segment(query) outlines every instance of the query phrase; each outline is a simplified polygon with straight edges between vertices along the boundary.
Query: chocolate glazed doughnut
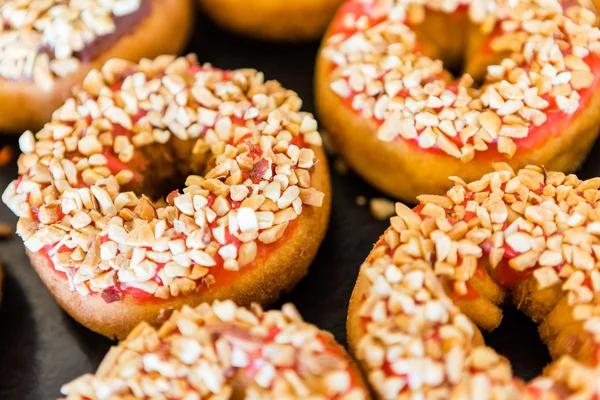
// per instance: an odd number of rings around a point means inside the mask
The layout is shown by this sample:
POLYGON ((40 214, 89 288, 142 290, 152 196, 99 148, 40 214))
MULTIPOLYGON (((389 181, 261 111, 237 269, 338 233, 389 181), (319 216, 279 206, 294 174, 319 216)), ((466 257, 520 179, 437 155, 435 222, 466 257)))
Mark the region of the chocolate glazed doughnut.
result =
POLYGON ((1 28, 0 33, 0 131, 20 133, 27 129, 39 130, 51 118, 52 113, 71 93, 73 87, 80 84, 90 70, 101 67, 107 60, 116 57, 138 62, 142 57, 155 57, 159 55, 177 53, 185 46, 193 21, 192 0, 115 0, 105 1, 93 0, 45 1, 39 0, 17 1, 3 1, 0 7, 1 28))
POLYGON ((197 63, 194 57, 177 58, 164 56, 134 64, 123 60, 109 60, 100 71, 92 69, 75 95, 53 114, 53 120, 37 133, 26 132, 20 139, 22 154, 18 161, 20 177, 7 188, 2 199, 20 218, 16 229, 23 239, 33 266, 61 306, 83 325, 108 337, 124 338, 140 321, 156 322, 161 310, 226 298, 245 306, 254 301, 266 306, 305 275, 326 231, 330 207, 329 173, 315 119, 309 114, 300 112, 301 102, 297 95, 253 70, 224 71, 197 63), (174 190, 165 197, 164 189, 185 186, 183 190, 174 190))

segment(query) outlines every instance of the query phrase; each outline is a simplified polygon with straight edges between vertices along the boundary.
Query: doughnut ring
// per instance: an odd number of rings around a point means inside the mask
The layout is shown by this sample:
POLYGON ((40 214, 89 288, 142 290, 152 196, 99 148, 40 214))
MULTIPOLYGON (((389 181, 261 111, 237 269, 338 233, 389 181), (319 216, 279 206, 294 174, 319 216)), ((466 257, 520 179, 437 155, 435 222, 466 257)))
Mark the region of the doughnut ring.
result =
POLYGON ((362 266, 350 303, 347 328, 350 348, 357 358, 375 392, 382 399, 400 398, 457 399, 467 398, 490 399, 591 399, 599 396, 600 302, 600 190, 600 177, 583 181, 574 176, 529 166, 515 174, 507 164, 498 163, 493 171, 470 183, 454 177, 455 185, 444 195, 423 195, 418 197, 420 204, 412 210, 398 202, 397 214, 362 266), (500 323, 502 313, 498 306, 508 292, 519 309, 539 323, 540 335, 555 360, 541 376, 526 384, 513 376, 509 362, 484 344, 478 327, 491 331, 500 323))
POLYGON ((19 178, 11 183, 3 194, 3 200, 19 218, 16 231, 23 239, 33 266, 60 305, 80 323, 105 336, 123 339, 140 321, 155 322, 164 308, 178 308, 216 299, 231 299, 242 305, 270 303, 304 276, 324 236, 330 211, 329 173, 315 119, 310 114, 299 111, 302 102, 296 94, 254 70, 225 71, 197 63, 194 57, 161 56, 153 60, 143 59, 139 64, 117 59, 109 60, 101 70, 92 70, 84 80, 80 90, 53 114, 53 119, 35 134, 27 130, 20 138, 19 178), (174 189, 163 200, 152 201, 162 197, 165 186, 174 189))
POLYGON ((260 399, 320 399, 363 400, 369 398, 359 370, 341 346, 337 344, 331 335, 305 322, 291 304, 285 304, 281 310, 263 311, 256 303, 249 309, 236 306, 232 301, 216 301, 211 305, 204 303, 194 309, 187 306, 174 312, 158 330, 145 323, 140 324, 124 341, 110 350, 94 375, 86 374, 63 386, 61 390, 67 399, 94 399, 104 398, 119 399, 140 398, 228 399, 233 398, 260 399))
POLYGON ((73 87, 79 85, 90 70, 99 68, 110 58, 122 58, 137 62, 143 57, 156 57, 162 54, 176 53, 183 50, 192 27, 193 17, 191 0, 4 0, 0 6, 0 79, 2 83, 0 91, 0 131, 21 133, 27 129, 37 130, 50 120, 53 112, 70 96, 73 87))
POLYGON ((448 176, 460 176, 467 181, 475 180, 490 171, 493 162, 506 162, 517 170, 529 164, 544 165, 549 169, 566 172, 575 170, 588 153, 599 132, 597 112, 600 107, 600 30, 595 26, 597 15, 590 0, 544 0, 448 0, 425 2, 414 0, 348 0, 338 11, 322 44, 316 69, 316 105, 322 126, 331 134, 340 152, 355 171, 374 186, 392 196, 411 202, 422 193, 442 194, 449 188, 448 176), (464 66, 465 74, 455 80, 442 64, 452 67, 464 66))

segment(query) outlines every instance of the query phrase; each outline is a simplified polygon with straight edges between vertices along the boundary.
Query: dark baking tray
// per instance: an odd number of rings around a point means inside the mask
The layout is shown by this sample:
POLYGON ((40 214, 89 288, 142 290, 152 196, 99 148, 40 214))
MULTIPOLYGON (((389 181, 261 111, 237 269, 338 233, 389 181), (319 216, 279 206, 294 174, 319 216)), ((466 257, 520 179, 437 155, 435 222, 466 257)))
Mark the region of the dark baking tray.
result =
MULTIPOLYGON (((31 267, 20 238, 14 236, 0 243, 0 255, 5 271, 4 294, 0 309, 0 399, 50 399, 58 397, 60 385, 84 373, 94 371, 113 342, 88 330, 70 318, 54 301, 31 267)), ((360 195, 369 198, 383 196, 351 172, 341 175, 332 169, 333 203, 330 226, 325 240, 307 276, 288 294, 283 296, 277 306, 284 302, 294 302, 307 321, 333 333, 339 342, 345 343, 345 325, 347 306, 359 267, 379 236, 389 224, 385 221, 377 221, 370 214, 368 207, 358 206, 355 199, 360 195)), ((313 69, 318 43, 291 45, 258 42, 224 32, 199 13, 195 30, 187 51, 196 53, 202 62, 209 62, 221 68, 255 68, 264 72, 268 79, 278 79, 285 87, 295 90, 304 101, 304 110, 313 112, 313 69)), ((506 307, 503 324, 493 334, 486 334, 486 342, 511 360, 516 375, 525 379, 535 377, 549 361, 548 352, 538 337, 535 323, 512 308, 506 307)), ((582 177, 600 176, 600 143, 594 149, 579 172, 582 177)), ((16 161, 0 171, 0 187, 2 191, 17 174, 16 161)), ((17 218, 1 203, 0 208, 0 221, 15 224, 17 218)), ((17 150, 17 136, 1 136, 0 144, 10 144, 17 150)))

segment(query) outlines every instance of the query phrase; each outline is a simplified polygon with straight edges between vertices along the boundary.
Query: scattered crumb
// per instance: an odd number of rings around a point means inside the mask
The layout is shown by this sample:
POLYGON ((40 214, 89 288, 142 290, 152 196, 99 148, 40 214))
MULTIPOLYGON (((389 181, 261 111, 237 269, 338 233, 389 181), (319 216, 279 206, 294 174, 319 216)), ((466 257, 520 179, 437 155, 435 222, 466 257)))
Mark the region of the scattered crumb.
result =
POLYGON ((395 204, 393 201, 383 198, 374 198, 370 200, 370 210, 373 217, 379 220, 385 220, 395 215, 395 204))
POLYGON ((10 224, 4 223, 0 223, 0 238, 6 238, 12 235, 13 233, 13 228, 10 224))
POLYGON ((341 158, 338 158, 334 159, 334 168, 338 174, 342 175, 346 175, 348 172, 348 166, 346 162, 341 158))
POLYGON ((11 147, 9 146, 3 146, 1 150, 0 151, 0 167, 3 167, 7 165, 12 161, 13 157, 13 151, 11 147))
POLYGON ((364 196, 360 196, 360 195, 356 197, 355 201, 357 205, 361 206, 365 206, 367 204, 367 200, 364 196))

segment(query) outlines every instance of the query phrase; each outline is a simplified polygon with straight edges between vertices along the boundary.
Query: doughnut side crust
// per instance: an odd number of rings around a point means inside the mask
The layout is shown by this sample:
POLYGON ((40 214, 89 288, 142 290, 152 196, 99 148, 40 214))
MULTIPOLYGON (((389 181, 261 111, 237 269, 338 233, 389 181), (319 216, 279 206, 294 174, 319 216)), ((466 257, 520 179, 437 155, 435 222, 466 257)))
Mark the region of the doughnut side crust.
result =
MULTIPOLYGON (((349 163, 355 172, 383 192, 409 202, 414 202, 417 196, 423 193, 441 194, 453 184, 448 180, 448 176, 459 176, 466 181, 474 180, 493 170, 492 160, 480 156, 467 163, 441 152, 427 151, 408 144, 402 138, 391 142, 384 142, 377 138, 378 125, 372 120, 364 118, 346 106, 341 99, 330 88, 330 73, 332 65, 319 51, 315 75, 315 97, 316 109, 322 125, 330 134, 334 140, 337 148, 349 163), (411 171, 402 175, 401 179, 391 171, 411 171)), ((545 165, 548 169, 569 172, 575 171, 589 152, 598 135, 598 118, 596 110, 600 109, 600 92, 596 92, 592 96, 587 107, 580 111, 562 134, 554 137, 529 152, 518 151, 512 159, 503 160, 517 170, 529 164, 545 165)))
POLYGON ((45 91, 36 86, 33 80, 8 81, 3 79, 0 89, 0 131, 20 134, 27 129, 36 131, 42 127, 44 123, 49 121, 53 112, 70 95, 73 88, 79 85, 90 70, 101 68, 106 61, 113 58, 119 58, 131 61, 138 61, 142 58, 153 58, 163 54, 174 54, 180 52, 186 44, 193 25, 193 9, 191 0, 155 0, 152 4, 150 14, 140 21, 134 31, 122 37, 107 50, 90 62, 81 62, 78 69, 73 73, 63 78, 56 78, 52 90, 45 91))
POLYGON ((324 152, 321 147, 311 146, 320 162, 315 165, 312 181, 315 188, 325 194, 322 207, 306 207, 297 219, 296 225, 290 236, 278 247, 263 258, 257 257, 251 270, 239 274, 234 282, 209 290, 204 289, 200 292, 163 301, 137 301, 130 295, 124 296, 121 301, 106 303, 100 295, 82 296, 77 291, 71 291, 65 280, 56 274, 47 257, 27 251, 32 264, 42 281, 62 308, 78 322, 96 332, 113 339, 123 339, 137 325, 143 321, 155 324, 165 309, 179 309, 184 305, 195 306, 203 302, 230 299, 243 306, 249 306, 252 302, 264 305, 272 304, 284 292, 288 291, 305 275, 326 233, 330 212, 331 192, 328 168, 324 152))
POLYGON ((237 33, 267 40, 288 41, 316 40, 324 32, 336 9, 343 0, 300 0, 294 1, 274 0, 245 1, 241 0, 199 0, 201 6, 218 24, 237 33))

